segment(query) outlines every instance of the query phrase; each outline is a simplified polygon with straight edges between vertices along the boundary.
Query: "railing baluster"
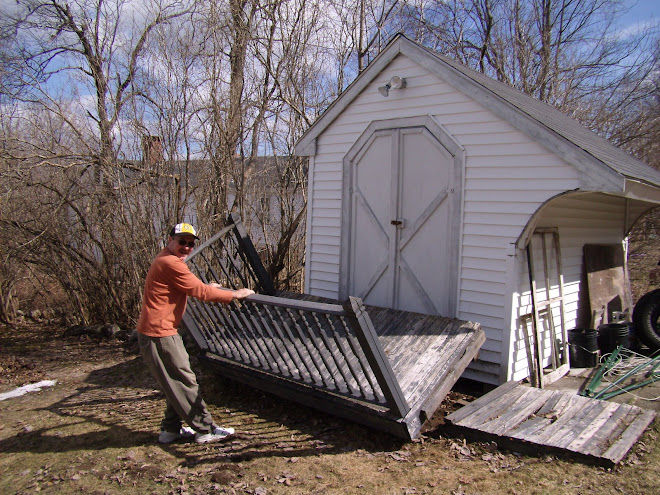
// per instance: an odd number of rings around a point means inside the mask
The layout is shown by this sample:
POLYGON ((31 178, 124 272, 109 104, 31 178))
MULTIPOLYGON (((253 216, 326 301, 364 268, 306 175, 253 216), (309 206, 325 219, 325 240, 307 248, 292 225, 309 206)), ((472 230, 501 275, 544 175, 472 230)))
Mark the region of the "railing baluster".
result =
POLYGON ((201 320, 213 342, 223 342, 229 351, 228 355, 240 359, 241 355, 240 351, 234 342, 234 350, 231 349, 231 340, 227 338, 225 328, 225 326, 218 323, 218 316, 216 311, 212 308, 209 310, 206 305, 193 300, 188 304, 192 303, 192 307, 196 309, 198 316, 198 321, 201 320), (204 311, 205 315, 200 313, 200 311, 204 311))
POLYGON ((200 255, 207 264, 208 269, 211 273, 215 282, 219 283, 227 288, 236 289, 236 288, 229 279, 228 274, 228 270, 220 260, 220 267, 223 274, 226 279, 226 283, 223 284, 223 281, 220 275, 213 269, 211 261, 209 261, 205 253, 203 251, 200 255))
POLYGON ((216 307, 214 311, 216 318, 215 322, 217 327, 221 327, 223 331, 222 335, 226 336, 228 342, 231 342, 234 346, 238 354, 236 357, 237 361, 246 363, 250 363, 250 351, 245 346, 244 342, 236 334, 234 326, 231 320, 222 307, 216 307))
POLYGON ((286 360, 286 356, 287 354, 291 362, 295 364, 295 359, 284 341, 285 339, 278 323, 274 320, 266 307, 260 307, 263 309, 263 313, 259 310, 259 306, 249 301, 245 302, 252 305, 257 313, 265 328, 271 328, 271 324, 277 335, 271 334, 280 352, 289 374, 289 376, 293 377, 295 371, 286 360), (269 320, 265 322, 263 314, 265 313, 269 320))
POLYGON ((341 378, 343 383, 339 383, 337 379, 338 378, 335 374, 335 380, 338 389, 353 396, 358 396, 355 387, 352 386, 350 378, 346 374, 340 355, 333 350, 333 339, 328 336, 325 328, 314 315, 314 312, 311 313, 316 320, 320 335, 334 363, 334 366, 338 372, 341 378))
POLYGON ((360 298, 349 297, 349 300, 344 303, 344 308, 349 316, 350 325, 355 329, 356 335, 373 371, 390 408, 397 415, 403 418, 411 410, 385 354, 384 350, 380 344, 375 330, 360 298))
POLYGON ((237 335, 242 335, 241 342, 245 342, 252 352, 249 355, 249 362, 258 367, 268 369, 268 362, 255 339, 249 336, 246 329, 246 325, 241 324, 240 312, 236 309, 236 303, 234 302, 229 304, 227 309, 228 317, 232 322, 232 326, 236 331, 237 335))
POLYGON ((210 339, 212 343, 214 339, 217 339, 217 331, 211 323, 215 323, 215 318, 213 314, 213 309, 207 305, 201 304, 196 301, 190 301, 190 302, 197 313, 197 317, 196 319, 197 323, 203 327, 209 335, 209 339, 210 339))
MULTIPOLYGON (((251 344, 250 339, 240 338, 236 338, 242 329, 234 320, 234 316, 232 311, 225 311, 220 304, 215 303, 213 304, 204 304, 203 306, 207 311, 211 311, 215 316, 215 318, 211 318, 212 321, 217 322, 224 326, 225 330, 230 333, 237 348, 239 343, 243 351, 241 354, 242 362, 247 363, 253 363, 252 356, 256 354, 254 347, 251 344), (248 350, 245 344, 250 348, 252 352, 248 350)), ((203 282, 208 283, 208 281, 203 273, 199 273, 200 278, 203 282)))
POLYGON ((277 362, 270 350, 265 339, 263 337, 263 333, 259 331, 259 328, 255 321, 250 319, 247 309, 243 309, 243 303, 233 302, 230 304, 237 310, 232 312, 241 320, 244 329, 252 335, 252 339, 255 343, 264 358, 263 369, 275 371, 273 366, 277 367, 277 362))
POLYGON ((373 398, 374 394, 366 389, 365 388, 363 382, 360 378, 361 373, 359 372, 351 362, 350 356, 351 355, 340 337, 339 333, 335 328, 331 320, 328 315, 324 315, 329 324, 332 335, 340 351, 340 356, 342 356, 351 373, 355 383, 361 392, 363 397, 368 398, 373 398))
POLYGON ((287 308, 285 311, 289 316, 300 339, 300 341, 306 350, 308 355, 312 362, 317 373, 315 375, 307 361, 306 363, 311 374, 314 378, 319 377, 315 380, 317 385, 325 384, 327 386, 331 386, 326 379, 327 373, 324 373, 324 367, 322 362, 319 362, 315 355, 317 353, 315 348, 310 345, 310 340, 307 334, 298 323, 298 319, 306 323, 307 323, 302 312, 298 312, 294 315, 291 310, 287 308))
POLYGON ((340 317, 339 319, 346 334, 350 347, 351 347, 356 358, 356 361, 360 366, 362 370, 362 374, 367 380, 370 386, 374 396, 380 402, 385 404, 386 400, 376 379, 373 374, 372 369, 352 329, 344 317, 340 317))
POLYGON ((280 373, 284 375, 292 375, 286 362, 283 358, 283 347, 279 337, 273 335, 272 331, 260 312, 258 306, 247 301, 243 301, 242 308, 247 314, 255 327, 259 329, 264 343, 267 347, 272 358, 275 366, 280 373))
MULTIPOLYGON (((358 307, 280 298, 258 294, 240 302, 233 302, 228 305, 190 301, 186 324, 195 325, 197 338, 206 343, 209 352, 240 364, 275 374, 290 380, 372 404, 393 406, 397 413, 405 411, 406 405, 392 379, 392 373, 372 328, 369 328, 369 316, 354 312, 358 307), (372 365, 384 368, 375 370, 372 365)), ((270 293, 274 291, 270 280, 238 217, 232 216, 233 224, 199 247, 188 259, 191 269, 205 282, 213 280, 228 288, 249 287, 270 293)))
MULTIPOLYGON (((242 269, 235 264, 233 257, 229 251, 225 250, 224 260, 225 258, 229 264, 223 262, 221 266, 227 280, 228 287, 235 289, 238 287, 236 282, 239 281, 242 287, 248 287, 250 284, 242 272, 242 269)), ((220 254, 214 248, 213 253, 218 259, 222 259, 220 254)))
POLYGON ((314 318, 316 325, 315 329, 309 322, 309 319, 305 317, 304 313, 300 310, 301 318, 305 325, 307 330, 308 340, 314 348, 316 353, 319 355, 322 362, 317 364, 324 382, 329 389, 339 389, 335 378, 337 370, 334 362, 328 359, 328 356, 332 354, 328 348, 324 345, 319 345, 323 343, 319 338, 315 331, 320 332, 318 319, 314 318))
POLYGON ((213 334, 208 331, 208 321, 201 317, 200 310, 197 306, 197 302, 193 300, 189 302, 188 307, 195 327, 211 351, 221 354, 225 351, 220 350, 219 343, 215 341, 213 334))
POLYGON ((308 382, 315 378, 313 374, 310 370, 306 362, 305 358, 296 344, 296 339, 289 327, 289 325, 281 313, 281 309, 276 306, 271 306, 270 308, 266 308, 266 310, 271 317, 272 321, 276 321, 274 317, 272 317, 271 310, 278 318, 280 327, 284 329, 283 338, 289 341, 291 345, 287 347, 293 350, 297 358, 295 362, 297 369, 302 379, 308 382))

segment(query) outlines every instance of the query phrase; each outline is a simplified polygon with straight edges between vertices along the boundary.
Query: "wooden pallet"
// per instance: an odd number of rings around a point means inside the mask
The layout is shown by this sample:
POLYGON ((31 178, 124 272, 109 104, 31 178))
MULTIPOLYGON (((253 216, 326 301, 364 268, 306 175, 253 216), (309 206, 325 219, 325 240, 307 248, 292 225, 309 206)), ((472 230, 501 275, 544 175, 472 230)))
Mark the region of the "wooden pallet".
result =
POLYGON ((496 440, 513 440, 570 452, 607 464, 617 464, 622 460, 656 416, 656 412, 633 406, 583 397, 568 391, 539 389, 522 385, 517 382, 508 382, 446 417, 447 422, 466 431, 479 432, 479 438, 483 440, 485 434, 496 440))

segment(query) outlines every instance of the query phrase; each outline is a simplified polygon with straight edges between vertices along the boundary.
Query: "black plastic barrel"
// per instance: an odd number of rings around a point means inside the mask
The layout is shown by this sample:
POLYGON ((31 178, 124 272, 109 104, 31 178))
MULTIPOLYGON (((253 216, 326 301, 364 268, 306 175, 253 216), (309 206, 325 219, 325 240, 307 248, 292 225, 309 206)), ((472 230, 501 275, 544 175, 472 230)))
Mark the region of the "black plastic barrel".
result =
POLYGON ((609 323, 598 326, 598 346, 600 349, 602 355, 607 354, 612 352, 619 346, 629 349, 630 347, 630 331, 628 323, 609 323))
POLYGON ((569 342, 569 352, 570 366, 573 368, 585 368, 596 367, 598 364, 599 353, 598 338, 598 331, 593 329, 585 329, 577 328, 568 331, 569 342))

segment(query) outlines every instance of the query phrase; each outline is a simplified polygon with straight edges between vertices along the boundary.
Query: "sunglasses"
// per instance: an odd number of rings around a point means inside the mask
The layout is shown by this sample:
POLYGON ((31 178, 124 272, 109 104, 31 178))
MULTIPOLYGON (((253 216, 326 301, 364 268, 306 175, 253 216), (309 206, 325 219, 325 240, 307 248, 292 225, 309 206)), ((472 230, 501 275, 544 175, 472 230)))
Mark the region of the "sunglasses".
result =
POLYGON ((178 242, 178 244, 182 246, 186 246, 186 245, 190 248, 194 248, 195 244, 195 241, 187 241, 184 239, 179 239, 178 242))

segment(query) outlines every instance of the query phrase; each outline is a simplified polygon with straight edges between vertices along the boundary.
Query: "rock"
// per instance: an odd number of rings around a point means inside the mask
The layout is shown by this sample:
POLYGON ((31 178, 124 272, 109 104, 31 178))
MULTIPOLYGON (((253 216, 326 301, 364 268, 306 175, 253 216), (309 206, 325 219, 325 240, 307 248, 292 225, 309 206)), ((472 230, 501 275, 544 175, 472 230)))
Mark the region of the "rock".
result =
POLYGON ((121 328, 118 325, 114 324, 107 324, 103 326, 101 330, 101 334, 105 337, 110 339, 115 338, 116 338, 119 333, 121 332, 121 328))

